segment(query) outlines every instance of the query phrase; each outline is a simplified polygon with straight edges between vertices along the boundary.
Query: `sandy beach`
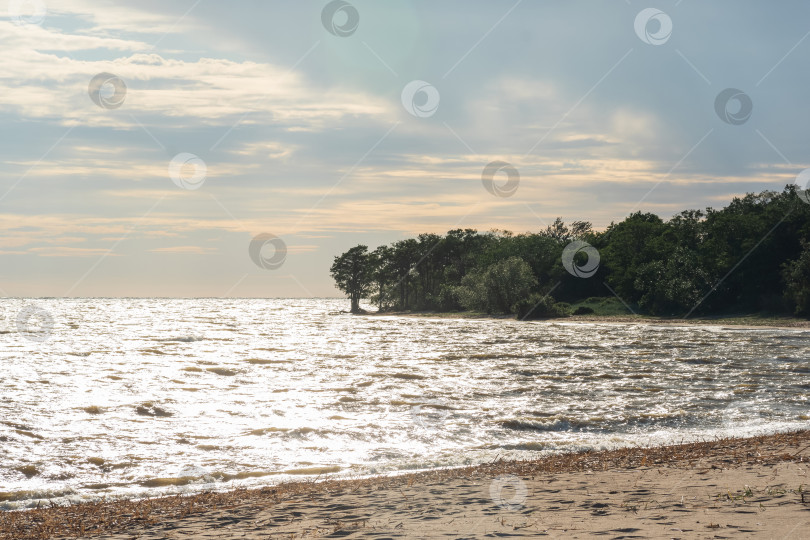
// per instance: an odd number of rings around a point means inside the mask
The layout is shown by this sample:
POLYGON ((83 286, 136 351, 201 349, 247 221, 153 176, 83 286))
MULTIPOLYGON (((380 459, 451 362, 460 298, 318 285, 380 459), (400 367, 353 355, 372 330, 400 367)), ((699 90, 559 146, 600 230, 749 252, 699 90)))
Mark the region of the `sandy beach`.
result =
POLYGON ((533 461, 497 462, 469 468, 431 471, 395 477, 291 483, 259 489, 134 501, 104 502, 0 514, 0 539, 88 538, 133 539, 231 538, 315 538, 322 537, 387 538, 584 537, 627 538, 810 538, 810 479, 807 474, 810 451, 810 431, 742 439, 728 439, 671 446, 557 455, 533 461))

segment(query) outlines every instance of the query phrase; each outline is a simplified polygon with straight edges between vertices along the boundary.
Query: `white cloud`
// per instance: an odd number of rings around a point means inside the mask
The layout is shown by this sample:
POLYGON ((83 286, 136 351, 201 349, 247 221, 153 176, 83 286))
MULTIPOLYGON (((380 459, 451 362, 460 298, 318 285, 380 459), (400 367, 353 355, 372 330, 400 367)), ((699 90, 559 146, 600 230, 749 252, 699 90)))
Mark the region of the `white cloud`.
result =
MULTIPOLYGON (((176 119, 189 118, 198 123, 232 125, 238 120, 242 123, 268 122, 294 129, 312 130, 348 117, 371 117, 382 120, 393 116, 391 104, 364 92, 317 88, 299 73, 286 67, 254 62, 203 57, 194 60, 169 58, 150 51, 150 45, 139 40, 64 32, 47 26, 18 26, 9 21, 0 20, 0 39, 4 44, 3 70, 0 74, 1 110, 29 118, 49 118, 67 125, 134 127, 137 123, 166 125, 176 119), (122 79, 127 86, 125 102, 119 110, 106 110, 94 105, 88 95, 88 85, 93 76, 106 71, 122 79), (75 56, 76 51, 101 53, 106 59, 87 60, 75 56)), ((114 21, 123 21, 131 13, 110 8, 115 15, 101 16, 105 9, 93 10, 93 21, 104 23, 107 30, 116 28, 114 21)))
POLYGON ((185 14, 185 7, 177 14, 164 13, 145 5, 140 6, 136 3, 123 3, 112 0, 47 0, 47 7, 51 20, 46 19, 45 27, 50 25, 56 17, 74 17, 86 22, 90 27, 82 32, 93 34, 104 34, 114 32, 157 34, 161 35, 170 32, 187 32, 198 28, 192 13, 185 14))
POLYGON ((0 20, 0 36, 4 43, 4 50, 23 51, 57 51, 69 55, 73 52, 106 49, 114 51, 146 51, 151 47, 144 42, 108 37, 64 33, 57 29, 31 25, 19 26, 7 20, 0 20))

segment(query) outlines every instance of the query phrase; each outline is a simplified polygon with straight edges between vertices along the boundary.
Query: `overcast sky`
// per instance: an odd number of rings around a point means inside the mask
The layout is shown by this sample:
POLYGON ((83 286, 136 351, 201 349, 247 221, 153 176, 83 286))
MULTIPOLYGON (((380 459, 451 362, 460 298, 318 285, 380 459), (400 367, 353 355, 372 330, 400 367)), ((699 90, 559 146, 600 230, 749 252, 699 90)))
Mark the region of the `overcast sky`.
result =
POLYGON ((9 2, 0 20, 0 129, 2 133, 0 180, 0 293, 9 296, 336 296, 328 270, 333 257, 359 242, 374 247, 423 232, 443 233, 456 227, 537 232, 554 219, 589 220, 600 229, 638 209, 668 218, 682 209, 724 206, 732 197, 749 191, 780 190, 808 166, 810 3, 735 1, 421 1, 142 1, 128 3, 85 0, 9 2), (481 178, 485 167, 496 160, 515 169, 501 167, 488 191, 481 178), (286 246, 286 257, 272 248, 286 246))

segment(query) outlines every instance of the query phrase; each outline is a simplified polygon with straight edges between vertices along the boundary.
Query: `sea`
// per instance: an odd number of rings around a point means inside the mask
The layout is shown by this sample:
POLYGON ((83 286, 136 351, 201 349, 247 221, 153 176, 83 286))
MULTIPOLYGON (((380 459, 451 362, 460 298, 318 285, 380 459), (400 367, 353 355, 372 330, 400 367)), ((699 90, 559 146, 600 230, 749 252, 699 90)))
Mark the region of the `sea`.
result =
POLYGON ((810 428, 810 330, 804 329, 745 328, 719 325, 669 325, 392 316, 347 314, 347 299, 36 299, 4 298, 0 312, 0 510, 14 510, 50 504, 258 487, 291 480, 357 477, 479 464, 495 460, 531 459, 562 452, 667 444, 810 428))

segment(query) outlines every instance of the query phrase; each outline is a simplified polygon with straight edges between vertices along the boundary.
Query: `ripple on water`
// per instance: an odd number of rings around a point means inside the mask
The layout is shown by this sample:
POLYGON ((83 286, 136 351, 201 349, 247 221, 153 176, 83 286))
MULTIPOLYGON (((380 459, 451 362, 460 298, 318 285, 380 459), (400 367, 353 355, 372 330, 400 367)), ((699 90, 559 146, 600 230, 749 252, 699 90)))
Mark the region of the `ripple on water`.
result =
POLYGON ((239 372, 235 370, 229 368, 219 367, 214 367, 212 368, 206 368, 206 371, 214 373, 221 376, 236 376, 239 372))
POLYGON ((155 403, 150 402, 146 402, 142 404, 135 407, 136 413, 141 416, 154 417, 161 417, 161 418, 173 416, 174 413, 154 404, 155 403))
MULTIPOLYGON (((0 380, 0 433, 5 459, 0 506, 9 508, 103 496, 143 496, 211 489, 212 483, 233 482, 227 486, 262 486, 290 476, 348 472, 366 474, 485 462, 500 456, 519 459, 556 451, 666 442, 810 426, 806 397, 810 384, 810 331, 764 329, 756 332, 703 328, 614 324, 530 323, 502 320, 371 318, 329 315, 346 308, 344 300, 224 299, 38 299, 57 321, 82 321, 72 326, 55 324, 53 342, 71 347, 52 347, 2 336, 13 353, 0 380), (74 456, 45 464, 31 459, 32 452, 44 456, 74 456)), ((6 299, 6 315, 19 311, 25 299, 6 299)))

